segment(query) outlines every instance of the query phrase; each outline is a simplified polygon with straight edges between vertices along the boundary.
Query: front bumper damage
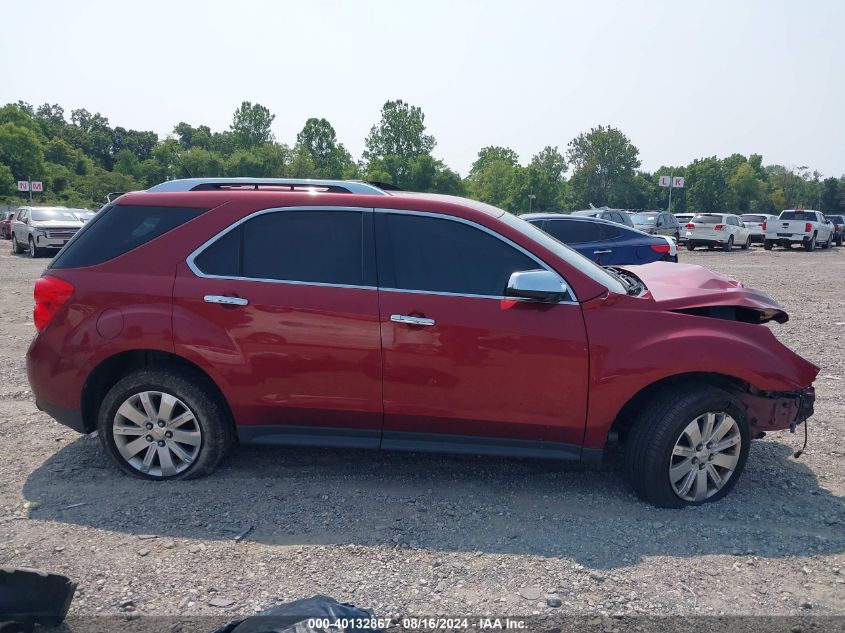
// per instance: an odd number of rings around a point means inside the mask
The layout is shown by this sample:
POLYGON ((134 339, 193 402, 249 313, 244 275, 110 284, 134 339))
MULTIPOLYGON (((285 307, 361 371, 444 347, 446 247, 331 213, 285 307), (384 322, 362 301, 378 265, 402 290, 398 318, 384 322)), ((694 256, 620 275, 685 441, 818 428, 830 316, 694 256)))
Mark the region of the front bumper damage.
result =
POLYGON ((815 389, 811 386, 797 391, 787 392, 768 392, 753 390, 738 394, 746 409, 753 436, 760 437, 767 431, 772 431, 788 429, 794 431, 796 426, 804 422, 814 413, 815 389))

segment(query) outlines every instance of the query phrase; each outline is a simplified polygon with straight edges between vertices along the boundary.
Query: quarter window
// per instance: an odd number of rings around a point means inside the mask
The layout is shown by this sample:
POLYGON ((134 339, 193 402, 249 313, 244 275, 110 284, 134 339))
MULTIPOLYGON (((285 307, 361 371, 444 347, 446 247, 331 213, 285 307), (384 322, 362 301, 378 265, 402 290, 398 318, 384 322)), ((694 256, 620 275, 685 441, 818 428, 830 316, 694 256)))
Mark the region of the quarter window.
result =
POLYGON ((194 261, 195 266, 206 275, 341 285, 376 286, 371 214, 357 211, 316 210, 312 211, 281 211, 262 214, 250 219, 224 235, 199 254, 194 261))
POLYGON ((480 229, 458 221, 414 215, 379 213, 376 217, 379 269, 379 285, 384 288, 488 296, 503 296, 512 272, 542 268, 536 261, 500 239, 480 229))

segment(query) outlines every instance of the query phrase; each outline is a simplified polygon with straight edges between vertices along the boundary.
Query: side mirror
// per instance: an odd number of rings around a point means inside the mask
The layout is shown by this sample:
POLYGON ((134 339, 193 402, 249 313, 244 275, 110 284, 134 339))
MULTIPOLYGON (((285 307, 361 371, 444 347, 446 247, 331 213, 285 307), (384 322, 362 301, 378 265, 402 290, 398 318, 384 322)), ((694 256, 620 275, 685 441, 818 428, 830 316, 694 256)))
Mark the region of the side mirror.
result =
POLYGON ((511 297, 527 299, 548 303, 556 303, 566 298, 568 294, 568 288, 561 278, 555 273, 547 270, 530 270, 512 273, 508 282, 505 295, 511 297))

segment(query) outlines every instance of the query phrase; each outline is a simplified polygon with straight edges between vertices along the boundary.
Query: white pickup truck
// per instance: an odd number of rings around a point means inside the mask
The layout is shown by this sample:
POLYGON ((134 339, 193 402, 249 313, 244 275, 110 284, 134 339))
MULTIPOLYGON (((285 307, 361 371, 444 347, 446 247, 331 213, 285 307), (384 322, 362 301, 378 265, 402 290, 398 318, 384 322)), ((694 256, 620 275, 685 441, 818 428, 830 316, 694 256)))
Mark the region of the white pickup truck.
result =
POLYGON ((764 249, 771 250, 775 244, 788 248, 793 244, 801 244, 808 251, 813 251, 817 244, 826 248, 831 248, 834 237, 834 226, 821 212, 814 210, 784 210, 776 219, 768 220, 764 223, 765 229, 764 249))

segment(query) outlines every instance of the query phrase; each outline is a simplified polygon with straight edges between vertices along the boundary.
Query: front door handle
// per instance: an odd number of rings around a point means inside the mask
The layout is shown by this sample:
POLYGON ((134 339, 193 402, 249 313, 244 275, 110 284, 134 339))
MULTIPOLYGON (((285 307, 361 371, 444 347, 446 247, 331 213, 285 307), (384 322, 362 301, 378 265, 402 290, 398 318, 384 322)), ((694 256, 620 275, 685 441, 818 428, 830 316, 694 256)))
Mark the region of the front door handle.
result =
POLYGON ((391 322, 411 325, 424 326, 435 326, 435 320, 429 318, 395 314, 390 317, 391 322))
POLYGON ((204 295, 204 301, 208 303, 237 306, 246 306, 249 302, 248 300, 240 297, 217 295, 204 295))
POLYGON ((612 252, 612 250, 596 250, 595 249, 594 254, 608 254, 612 252))

